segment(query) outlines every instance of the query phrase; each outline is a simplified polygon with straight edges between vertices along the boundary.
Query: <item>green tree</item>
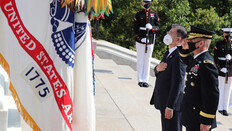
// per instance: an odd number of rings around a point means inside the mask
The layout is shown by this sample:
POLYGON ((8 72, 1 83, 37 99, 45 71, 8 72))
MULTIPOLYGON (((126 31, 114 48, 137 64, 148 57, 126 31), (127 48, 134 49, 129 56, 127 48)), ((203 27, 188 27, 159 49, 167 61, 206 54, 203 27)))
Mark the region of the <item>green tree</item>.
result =
MULTIPOLYGON (((157 12, 160 18, 161 26, 161 30, 157 34, 154 49, 153 56, 156 58, 161 59, 167 47, 163 43, 163 38, 166 33, 170 28, 172 24, 176 23, 184 26, 189 31, 189 24, 215 31, 218 34, 215 34, 211 45, 210 52, 212 53, 215 41, 222 39, 220 29, 224 27, 228 27, 232 26, 232 0, 216 0, 212 1, 204 0, 153 0, 152 7, 151 9, 157 12)), ((112 2, 114 10, 114 14, 107 17, 103 20, 100 20, 99 33, 99 38, 100 38, 130 49, 135 50, 135 46, 133 26, 133 19, 135 15, 138 11, 142 9, 141 0, 129 0, 131 1, 123 0, 114 0, 112 2)), ((92 21, 93 29, 95 29, 96 21, 92 21)), ((96 36, 95 32, 92 36, 96 36)))

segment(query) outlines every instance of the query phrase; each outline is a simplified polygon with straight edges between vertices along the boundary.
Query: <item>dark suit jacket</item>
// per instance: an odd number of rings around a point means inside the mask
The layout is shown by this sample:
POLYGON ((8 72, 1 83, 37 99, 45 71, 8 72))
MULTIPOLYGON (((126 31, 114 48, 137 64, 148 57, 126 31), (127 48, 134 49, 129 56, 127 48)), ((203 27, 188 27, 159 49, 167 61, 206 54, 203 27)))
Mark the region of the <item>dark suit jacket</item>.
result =
POLYGON ((178 49, 176 49, 169 55, 167 59, 166 60, 167 52, 165 54, 161 62, 163 62, 167 63, 167 67, 166 70, 157 73, 155 70, 156 74, 156 82, 154 91, 150 103, 152 105, 154 104, 156 109, 163 110, 167 107, 175 110, 178 111, 180 110, 180 106, 182 101, 184 89, 184 79, 185 75, 186 65, 184 65, 180 57, 178 49))

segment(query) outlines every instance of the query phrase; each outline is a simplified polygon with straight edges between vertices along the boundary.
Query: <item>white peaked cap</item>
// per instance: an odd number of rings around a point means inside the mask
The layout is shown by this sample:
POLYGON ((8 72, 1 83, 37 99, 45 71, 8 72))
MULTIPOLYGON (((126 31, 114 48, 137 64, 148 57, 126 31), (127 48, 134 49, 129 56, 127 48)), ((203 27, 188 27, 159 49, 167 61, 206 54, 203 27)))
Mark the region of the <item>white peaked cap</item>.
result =
POLYGON ((152 2, 152 0, 142 0, 145 2, 152 2))
POLYGON ((232 28, 222 28, 223 32, 228 33, 232 32, 232 28))

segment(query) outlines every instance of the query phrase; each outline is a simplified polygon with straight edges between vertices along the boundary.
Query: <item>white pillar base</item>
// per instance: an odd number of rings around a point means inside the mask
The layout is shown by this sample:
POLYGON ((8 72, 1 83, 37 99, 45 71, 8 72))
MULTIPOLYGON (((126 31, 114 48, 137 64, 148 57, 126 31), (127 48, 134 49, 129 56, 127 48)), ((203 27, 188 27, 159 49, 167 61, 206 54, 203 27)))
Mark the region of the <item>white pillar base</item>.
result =
POLYGON ((33 131, 31 127, 27 125, 27 124, 23 119, 21 116, 21 125, 22 131, 33 131))
POLYGON ((0 131, 7 131, 8 123, 8 111, 3 109, 0 109, 0 131))

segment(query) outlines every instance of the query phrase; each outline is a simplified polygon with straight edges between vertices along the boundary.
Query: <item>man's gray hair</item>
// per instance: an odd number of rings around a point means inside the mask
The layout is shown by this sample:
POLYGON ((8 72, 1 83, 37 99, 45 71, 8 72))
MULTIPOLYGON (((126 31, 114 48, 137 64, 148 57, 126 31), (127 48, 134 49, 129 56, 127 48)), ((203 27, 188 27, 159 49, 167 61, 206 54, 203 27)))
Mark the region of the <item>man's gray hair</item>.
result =
POLYGON ((177 37, 181 37, 181 41, 182 43, 184 39, 187 38, 187 30, 182 26, 178 24, 172 24, 172 28, 176 28, 177 30, 177 37))

